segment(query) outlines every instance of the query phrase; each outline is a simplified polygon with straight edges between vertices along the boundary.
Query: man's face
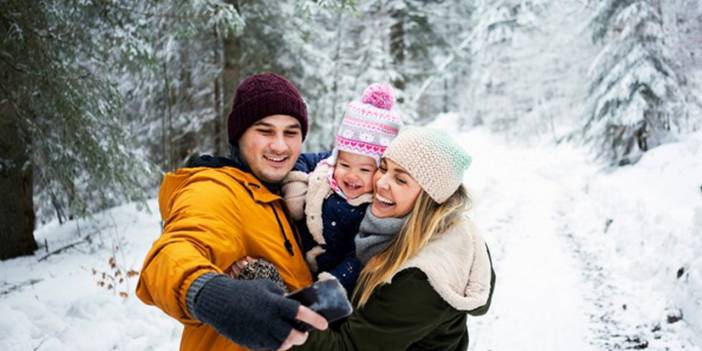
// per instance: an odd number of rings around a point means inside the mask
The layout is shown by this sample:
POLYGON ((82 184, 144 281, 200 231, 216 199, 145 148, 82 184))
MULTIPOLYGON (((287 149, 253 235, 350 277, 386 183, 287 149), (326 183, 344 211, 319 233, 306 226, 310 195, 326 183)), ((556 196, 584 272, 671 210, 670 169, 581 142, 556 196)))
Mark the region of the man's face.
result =
POLYGON ((302 133, 301 126, 297 119, 287 115, 271 115, 258 121, 246 130, 239 140, 239 149, 242 157, 249 166, 255 176, 264 182, 273 183, 278 183, 287 175, 294 165, 300 153, 302 142, 302 133))

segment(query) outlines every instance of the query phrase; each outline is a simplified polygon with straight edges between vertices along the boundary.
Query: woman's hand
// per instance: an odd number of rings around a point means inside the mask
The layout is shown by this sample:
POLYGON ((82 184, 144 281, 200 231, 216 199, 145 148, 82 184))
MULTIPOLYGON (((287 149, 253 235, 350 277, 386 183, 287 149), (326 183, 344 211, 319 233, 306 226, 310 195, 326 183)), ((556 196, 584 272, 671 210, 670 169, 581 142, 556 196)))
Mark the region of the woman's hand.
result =
MULTIPOLYGON (((298 310, 296 317, 296 319, 305 323, 319 330, 326 330, 328 327, 328 323, 325 318, 307 307, 301 305, 298 310)), ((290 332, 288 336, 283 342, 277 351, 287 350, 296 345, 301 345, 305 343, 310 333, 299 331, 293 328, 290 332)))

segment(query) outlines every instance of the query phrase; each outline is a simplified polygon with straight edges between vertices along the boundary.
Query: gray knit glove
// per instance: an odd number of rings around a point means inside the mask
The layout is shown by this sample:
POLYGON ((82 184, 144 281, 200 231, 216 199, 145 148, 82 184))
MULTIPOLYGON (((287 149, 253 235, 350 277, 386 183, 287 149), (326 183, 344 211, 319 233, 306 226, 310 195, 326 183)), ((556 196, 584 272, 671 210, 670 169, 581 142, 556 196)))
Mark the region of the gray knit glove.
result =
POLYGON ((192 315, 197 319, 212 326, 217 332, 238 344, 253 349, 278 349, 296 323, 296 316, 300 303, 284 297, 282 290, 269 280, 235 280, 225 275, 217 274, 206 274, 197 279, 191 286, 188 292, 188 308, 192 315))

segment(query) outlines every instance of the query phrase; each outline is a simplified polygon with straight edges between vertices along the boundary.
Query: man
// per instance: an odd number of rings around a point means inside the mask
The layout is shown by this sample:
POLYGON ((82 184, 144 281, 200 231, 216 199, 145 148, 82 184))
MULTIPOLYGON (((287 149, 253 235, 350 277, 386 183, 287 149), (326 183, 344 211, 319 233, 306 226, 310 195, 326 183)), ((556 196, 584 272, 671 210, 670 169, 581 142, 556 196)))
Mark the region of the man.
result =
POLYGON ((265 73, 252 76, 243 81, 237 89, 228 126, 229 140, 232 150, 230 159, 205 157, 196 162, 198 167, 183 168, 166 175, 160 188, 159 203, 164 230, 146 257, 137 288, 137 295, 143 302, 156 306, 185 325, 181 341, 181 350, 243 350, 247 347, 285 350, 306 340, 307 334, 292 328, 299 320, 324 330, 328 325, 324 318, 295 301, 283 297, 281 289, 268 280, 235 280, 224 274, 235 262, 247 256, 262 258, 275 265, 290 291, 311 284, 311 277, 298 244, 298 239, 286 216, 281 198, 277 193, 279 184, 292 168, 300 153, 301 145, 307 131, 307 114, 304 102, 297 89, 283 77, 272 73, 265 73))

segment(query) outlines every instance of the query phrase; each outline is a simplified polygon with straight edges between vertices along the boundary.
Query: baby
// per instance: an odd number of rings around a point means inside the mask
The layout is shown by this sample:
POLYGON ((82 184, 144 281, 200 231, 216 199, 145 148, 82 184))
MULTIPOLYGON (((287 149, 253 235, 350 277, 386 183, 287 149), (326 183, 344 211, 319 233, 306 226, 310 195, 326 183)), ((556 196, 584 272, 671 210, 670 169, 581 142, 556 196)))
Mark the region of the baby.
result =
POLYGON ((375 83, 366 88, 360 101, 353 101, 347 105, 342 123, 337 134, 335 146, 331 153, 309 153, 301 155, 294 169, 283 182, 283 196, 292 218, 297 222, 310 270, 321 279, 336 277, 350 294, 362 268, 360 261, 356 258, 354 240, 368 205, 372 200, 373 185, 372 180, 384 151, 399 132, 401 121, 400 116, 391 110, 394 103, 393 91, 389 85, 375 83))

